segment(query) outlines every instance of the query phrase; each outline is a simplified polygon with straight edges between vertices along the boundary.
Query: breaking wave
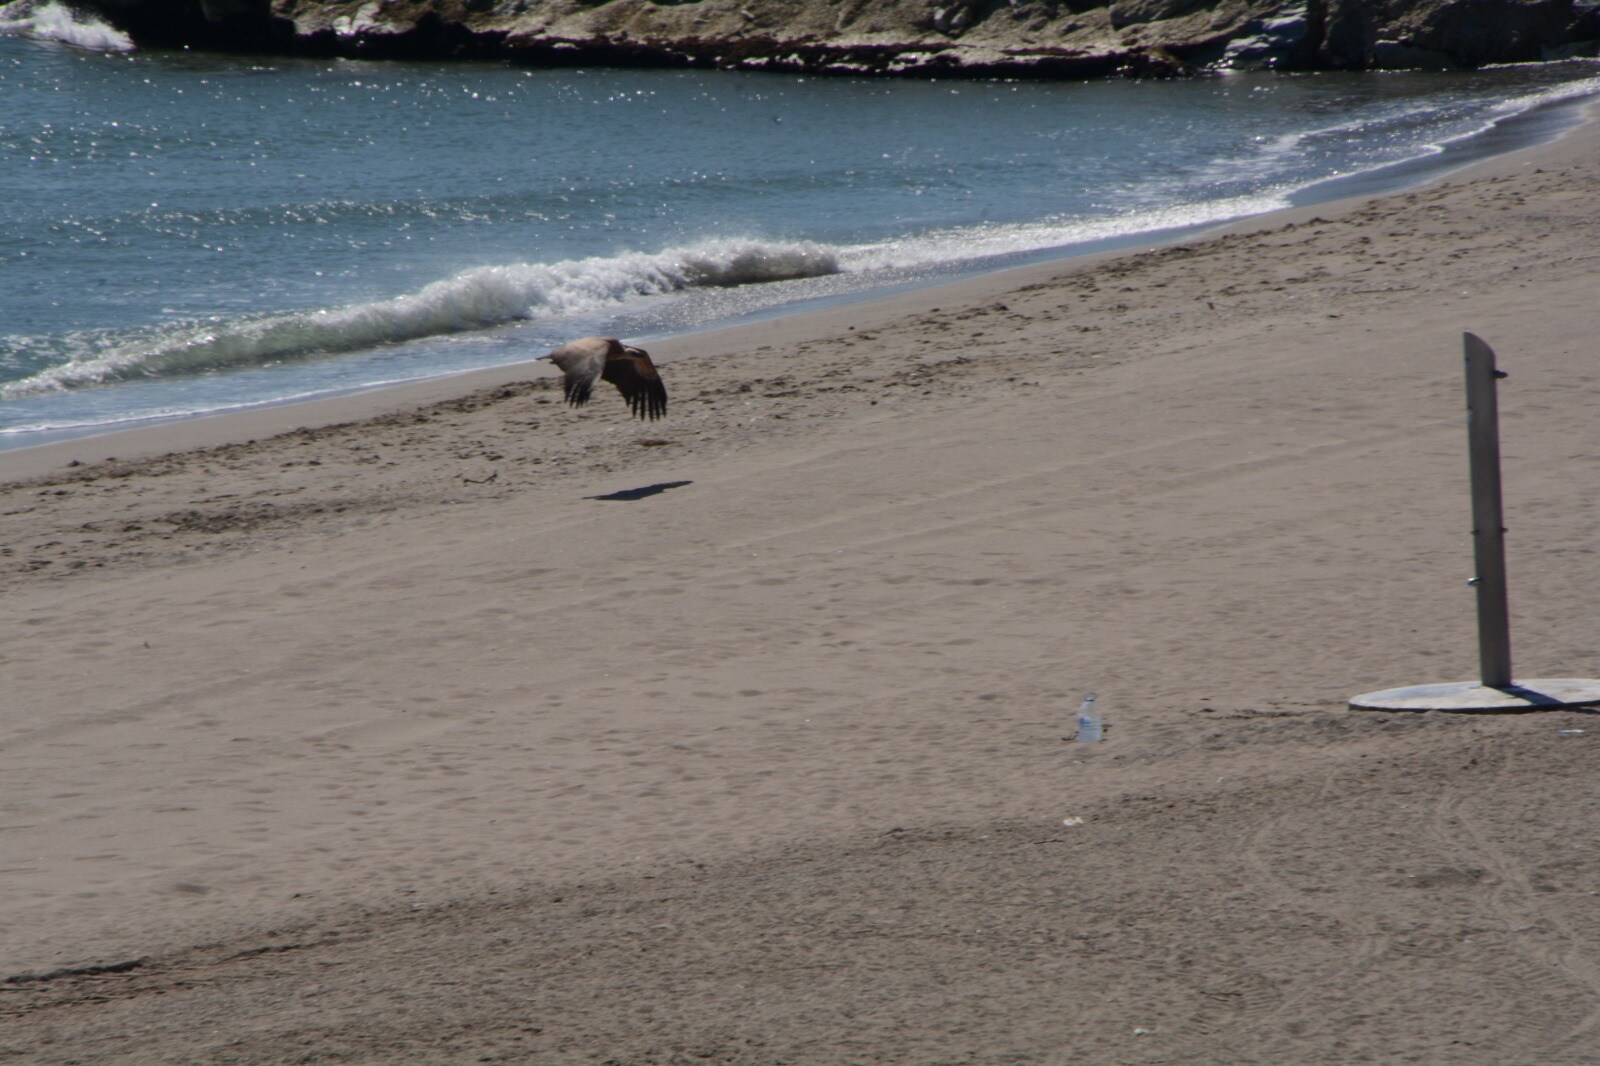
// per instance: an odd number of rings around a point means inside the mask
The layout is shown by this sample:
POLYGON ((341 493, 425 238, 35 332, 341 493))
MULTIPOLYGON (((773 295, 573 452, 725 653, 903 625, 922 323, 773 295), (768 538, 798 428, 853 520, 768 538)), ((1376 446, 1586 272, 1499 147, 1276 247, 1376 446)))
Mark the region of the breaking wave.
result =
POLYGON ((0 35, 12 35, 52 41, 94 51, 125 52, 134 50, 134 43, 127 35, 93 16, 77 12, 55 0, 40 3, 35 0, 14 0, 10 3, 0 3, 0 35))
MULTIPOLYGON (((1284 207, 1307 184, 1260 182, 1267 187, 1242 195, 1135 208, 1088 216, 1061 216, 1023 223, 947 227, 852 245, 723 238, 652 253, 634 252, 549 263, 519 263, 478 267, 393 298, 308 311, 273 312, 177 321, 139 328, 79 331, 67 334, 0 338, 0 351, 12 367, 35 369, 31 375, 0 386, 1 401, 120 381, 266 366, 320 356, 363 351, 435 336, 492 329, 527 320, 556 320, 621 310, 637 301, 695 291, 844 275, 859 276, 848 291, 902 281, 923 272, 1220 223, 1284 207)), ((1204 174, 1215 188, 1244 176, 1264 180, 1276 171, 1259 163, 1306 150, 1311 143, 1412 121, 1416 114, 1399 110, 1267 139, 1251 158, 1219 162, 1204 174)), ((1409 154, 1429 154, 1539 105, 1597 94, 1600 78, 1591 77, 1510 98, 1409 154)), ((20 3, 0 4, 0 33, 7 27, 20 3)), ((794 288, 771 293, 774 304, 798 297, 794 288)))
POLYGON ((6 399, 137 377, 153 377, 264 365, 311 356, 354 351, 450 333, 488 329, 518 321, 602 310, 627 301, 708 287, 729 287, 827 275, 840 270, 835 252, 818 244, 715 241, 653 254, 634 253, 545 264, 524 263, 476 268, 392 299, 306 312, 274 313, 171 324, 137 330, 83 332, 65 337, 65 361, 0 389, 6 399))

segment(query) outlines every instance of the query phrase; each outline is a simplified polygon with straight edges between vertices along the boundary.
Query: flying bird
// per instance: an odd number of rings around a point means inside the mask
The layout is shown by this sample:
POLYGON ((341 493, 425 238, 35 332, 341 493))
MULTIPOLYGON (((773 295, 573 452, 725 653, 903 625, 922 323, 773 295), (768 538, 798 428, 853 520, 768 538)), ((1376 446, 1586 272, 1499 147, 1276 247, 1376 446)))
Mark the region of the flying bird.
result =
POLYGON ((571 406, 580 407, 589 402, 596 378, 615 384, 629 405, 635 418, 654 420, 665 415, 667 406, 667 392, 646 350, 622 344, 616 338, 586 337, 563 344, 547 356, 563 373, 564 396, 571 406))

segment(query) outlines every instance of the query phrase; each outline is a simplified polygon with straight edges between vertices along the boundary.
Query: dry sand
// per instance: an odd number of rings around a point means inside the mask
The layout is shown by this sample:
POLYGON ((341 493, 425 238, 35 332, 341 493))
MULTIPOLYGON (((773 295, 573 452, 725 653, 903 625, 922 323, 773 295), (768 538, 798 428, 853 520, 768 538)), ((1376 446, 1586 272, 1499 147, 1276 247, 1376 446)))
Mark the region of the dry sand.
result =
POLYGON ((1600 1062, 1600 718, 1572 711, 1506 717, 1352 713, 1344 701, 1371 689, 1476 676, 1459 335, 1475 330, 1499 350, 1517 676, 1600 675, 1600 210, 1600 134, 1593 128, 1407 194, 1274 217, 1178 247, 1028 270, 661 345, 674 410, 664 424, 630 424, 616 395, 570 412, 541 367, 3 455, 3 832, 0 836, 0 1062, 321 1062, 1600 1062), (1079 697, 1100 691, 1110 734, 1097 750, 1067 742, 1079 697))

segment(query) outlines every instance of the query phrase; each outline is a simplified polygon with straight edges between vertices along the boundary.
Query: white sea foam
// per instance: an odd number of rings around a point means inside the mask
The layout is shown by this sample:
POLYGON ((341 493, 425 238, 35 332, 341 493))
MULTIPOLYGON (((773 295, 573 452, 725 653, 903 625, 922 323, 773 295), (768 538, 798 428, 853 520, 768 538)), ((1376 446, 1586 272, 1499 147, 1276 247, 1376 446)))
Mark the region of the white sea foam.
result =
POLYGON ((1534 92, 1511 97, 1494 105, 1493 110, 1498 119, 1521 113, 1536 107, 1592 95, 1600 94, 1600 75, 1553 86, 1534 92))
POLYGON ((439 335, 494 328, 515 322, 607 311, 641 299, 713 287, 733 287, 830 275, 898 271, 976 262, 1119 237, 1221 222, 1285 206, 1283 197, 1271 194, 1121 213, 1110 217, 1049 220, 1037 223, 943 229, 889 241, 837 247, 818 244, 723 240, 655 253, 630 253, 547 264, 523 263, 475 268, 393 299, 306 312, 278 313, 177 323, 135 331, 82 332, 58 340, 64 345, 51 368, 0 387, 0 398, 11 399, 121 380, 267 365, 312 356, 357 351, 439 335))
POLYGON ((1288 199, 1276 192, 1259 195, 1180 204, 1128 211, 1105 217, 1065 218, 1034 223, 939 230, 914 237, 841 249, 839 253, 841 268, 847 271, 905 269, 937 264, 968 262, 1087 244, 1104 240, 1170 231, 1224 222, 1285 207, 1288 199))
POLYGON ((121 52, 134 50, 134 44, 127 35, 91 15, 76 12, 55 0, 15 0, 0 5, 0 34, 23 36, 52 41, 94 51, 121 52))
POLYGON ((836 252, 816 244, 724 240, 654 253, 631 253, 546 264, 520 263, 476 268, 393 299, 306 312, 277 313, 174 324, 137 331, 82 333, 69 339, 68 361, 0 388, 0 397, 7 399, 118 380, 264 365, 314 355, 354 351, 449 333, 486 329, 517 321, 603 310, 631 300, 705 287, 725 287, 817 276, 839 271, 836 252))

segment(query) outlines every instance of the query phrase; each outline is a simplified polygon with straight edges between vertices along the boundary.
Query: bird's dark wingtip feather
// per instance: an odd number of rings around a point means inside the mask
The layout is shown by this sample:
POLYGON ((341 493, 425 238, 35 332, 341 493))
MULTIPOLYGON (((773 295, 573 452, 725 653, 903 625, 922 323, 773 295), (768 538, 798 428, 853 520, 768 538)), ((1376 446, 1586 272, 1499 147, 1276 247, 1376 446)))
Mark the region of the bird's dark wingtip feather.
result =
POLYGON ((640 391, 636 392, 627 399, 627 405, 635 418, 645 419, 652 422, 659 418, 667 418, 667 391, 658 382, 640 391))
POLYGON ((667 408, 667 397, 664 389, 658 383, 655 386, 637 394, 631 399, 632 414, 640 419, 653 421, 665 416, 667 408))
POLYGON ((584 387, 581 383, 567 382, 563 390, 566 401, 569 405, 576 408, 584 406, 590 400, 592 388, 584 387))

